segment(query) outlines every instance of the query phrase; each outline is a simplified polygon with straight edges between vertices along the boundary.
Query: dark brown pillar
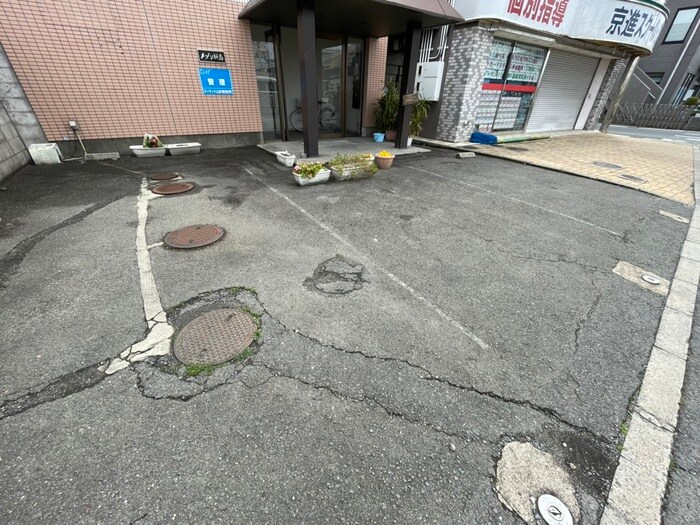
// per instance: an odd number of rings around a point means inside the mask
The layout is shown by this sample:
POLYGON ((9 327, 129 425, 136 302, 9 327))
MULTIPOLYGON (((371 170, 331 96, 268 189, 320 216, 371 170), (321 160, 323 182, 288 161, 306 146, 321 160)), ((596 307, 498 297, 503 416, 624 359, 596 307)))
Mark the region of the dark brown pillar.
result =
POLYGON ((404 57, 400 90, 400 104, 397 133, 395 145, 398 148, 407 148, 409 133, 409 127, 412 110, 412 106, 403 106, 403 99, 404 95, 414 92, 418 60, 419 58, 421 29, 419 25, 415 23, 408 23, 405 39, 404 57))
POLYGON ((300 59, 301 98, 302 103, 304 151, 307 157, 317 157, 319 153, 319 144, 318 99, 315 15, 314 0, 298 0, 297 7, 298 48, 300 59))

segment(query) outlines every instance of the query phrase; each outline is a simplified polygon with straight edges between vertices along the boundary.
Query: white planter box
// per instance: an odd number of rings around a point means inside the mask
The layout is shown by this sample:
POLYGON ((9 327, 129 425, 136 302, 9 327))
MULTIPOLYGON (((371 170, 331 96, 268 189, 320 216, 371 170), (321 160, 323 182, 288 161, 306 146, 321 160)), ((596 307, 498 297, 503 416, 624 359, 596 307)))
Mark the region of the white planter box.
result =
POLYGON ((374 162, 374 157, 367 160, 367 165, 349 165, 344 167, 340 169, 336 168, 331 168, 331 171, 333 179, 341 181, 350 179, 354 176, 356 172, 361 171, 365 169, 374 162))
POLYGON ((197 142, 190 143, 170 144, 165 145, 168 151, 172 155, 182 155, 197 154, 201 152, 201 144, 197 142))
POLYGON ((28 149, 34 163, 38 165, 43 164, 60 164, 62 159, 62 155, 56 143, 43 143, 30 145, 28 149))
POLYGON ((286 167, 293 167, 297 156, 290 154, 286 151, 283 152, 276 152, 276 157, 278 162, 286 167))
POLYGON ((301 177, 297 174, 293 174, 294 177, 298 185, 302 186, 318 184, 322 183, 326 183, 329 179, 331 171, 327 169, 323 169, 317 173, 315 177, 311 178, 307 178, 301 177))
POLYGON ((166 152, 166 147, 150 148, 145 148, 142 146, 130 146, 130 149, 135 156, 140 157, 156 157, 165 156, 166 152))

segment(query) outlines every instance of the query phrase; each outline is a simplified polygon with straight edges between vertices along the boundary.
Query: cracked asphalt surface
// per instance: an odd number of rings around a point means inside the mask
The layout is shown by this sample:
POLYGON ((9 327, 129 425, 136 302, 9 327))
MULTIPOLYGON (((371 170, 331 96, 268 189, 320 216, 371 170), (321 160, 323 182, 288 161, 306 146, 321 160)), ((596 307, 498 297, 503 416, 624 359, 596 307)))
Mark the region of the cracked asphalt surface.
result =
MULTIPOLYGON (((658 215, 659 209, 690 217, 683 206, 632 190, 491 158, 458 160, 446 151, 397 159, 394 168, 371 179, 298 189, 273 157, 252 149, 205 152, 199 156, 28 168, 4 183, 0 198, 0 454, 0 503, 6 523, 417 523, 521 524, 521 520, 500 503, 494 488, 495 466, 505 443, 526 440, 553 456, 572 476, 584 524, 597 524, 616 465, 621 426, 642 379, 665 300, 611 273, 618 261, 626 261, 671 280, 688 226, 658 215), (198 186, 190 193, 150 201, 147 244, 159 243, 167 232, 193 224, 216 223, 227 230, 222 241, 207 248, 184 252, 158 247, 149 250, 161 301, 171 317, 198 300, 222 305, 232 296, 262 316, 262 340, 246 362, 217 369, 209 378, 188 378, 167 371, 157 358, 105 378, 97 367, 142 338, 146 332, 135 255, 136 201, 143 174, 173 169, 198 186), (327 278, 331 258, 361 270, 361 280, 327 278), (348 285, 321 294, 315 285, 348 285), (245 298, 227 289, 250 289, 245 298)), ((671 487, 685 486, 680 469, 671 487)))

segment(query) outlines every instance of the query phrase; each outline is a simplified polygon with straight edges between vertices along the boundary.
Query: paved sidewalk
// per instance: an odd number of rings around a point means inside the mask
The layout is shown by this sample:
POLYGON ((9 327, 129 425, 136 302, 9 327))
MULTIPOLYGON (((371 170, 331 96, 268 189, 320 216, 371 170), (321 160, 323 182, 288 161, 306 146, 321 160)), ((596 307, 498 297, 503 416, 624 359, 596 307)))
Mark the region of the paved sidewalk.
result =
POLYGON ((639 190, 687 205, 694 205, 693 190, 693 155, 691 146, 647 139, 588 133, 583 134, 559 136, 544 140, 479 147, 479 153, 521 162, 607 182, 639 190))

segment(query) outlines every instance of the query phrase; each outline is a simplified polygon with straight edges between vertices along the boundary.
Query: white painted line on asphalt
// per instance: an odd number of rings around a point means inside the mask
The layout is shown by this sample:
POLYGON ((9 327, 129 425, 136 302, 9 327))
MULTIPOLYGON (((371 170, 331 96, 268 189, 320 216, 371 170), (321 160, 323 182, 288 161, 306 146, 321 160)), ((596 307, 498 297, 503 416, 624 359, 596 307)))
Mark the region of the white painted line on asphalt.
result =
POLYGON ((622 238, 622 234, 598 225, 545 207, 507 195, 463 181, 425 170, 416 167, 408 166, 408 168, 459 184, 467 186, 486 193, 492 194, 507 200, 535 208, 579 223, 605 232, 614 236, 622 238))
POLYGON ((481 348, 485 350, 489 349, 489 345, 480 338, 470 331, 449 315, 391 272, 372 260, 369 256, 365 254, 323 222, 317 218, 300 205, 278 190, 268 184, 246 167, 242 168, 257 181, 276 195, 284 200, 310 220, 339 242, 349 248, 360 258, 366 267, 373 268, 383 274, 396 284, 408 292, 419 301, 430 308, 440 317, 456 328, 481 348))
POLYGON ((129 366, 129 362, 136 362, 151 356, 164 355, 169 352, 169 342, 174 332, 173 327, 168 323, 166 314, 163 309, 153 273, 149 251, 146 238, 146 227, 148 215, 148 204, 150 200, 160 197, 148 190, 148 180, 143 178, 137 205, 138 224, 136 234, 136 244, 137 260, 145 318, 148 324, 149 332, 143 340, 129 347, 110 363, 109 367, 105 370, 105 374, 110 375, 129 366))
MULTIPOLYGON (((637 401, 632 410, 631 421, 600 525, 659 525, 662 520, 661 511, 667 486, 672 453, 672 449, 679 411, 700 277, 700 246, 691 240, 689 235, 686 240, 662 317, 637 401)), ((700 148, 694 147, 696 192, 700 191, 700 148)), ((700 214, 696 206, 691 224, 700 221, 700 214)))

